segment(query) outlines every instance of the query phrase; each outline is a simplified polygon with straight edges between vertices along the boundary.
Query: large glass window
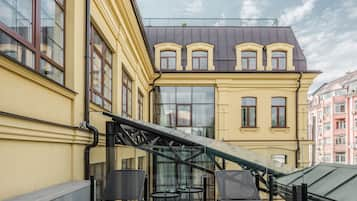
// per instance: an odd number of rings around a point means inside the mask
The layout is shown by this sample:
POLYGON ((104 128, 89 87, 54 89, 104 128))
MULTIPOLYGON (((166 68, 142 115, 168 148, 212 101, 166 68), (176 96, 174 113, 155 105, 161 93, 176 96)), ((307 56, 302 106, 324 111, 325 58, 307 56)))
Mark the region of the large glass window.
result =
POLYGON ((282 51, 273 51, 272 54, 272 69, 275 70, 286 70, 287 60, 286 56, 286 52, 282 51))
POLYGON ((197 70, 207 70, 208 68, 208 52, 206 51, 193 51, 192 54, 192 69, 197 70))
POLYGON ((241 127, 247 128, 252 127, 256 127, 256 98, 254 97, 243 97, 241 101, 241 127))
POLYGON ((135 158, 128 158, 126 159, 122 159, 122 168, 123 170, 128 169, 135 169, 135 158))
POLYGON ((241 57, 242 69, 245 70, 256 70, 257 66, 257 52, 255 51, 242 51, 241 53, 241 57))
POLYGON ((91 101, 109 111, 111 111, 112 107, 112 54, 111 52, 103 40, 99 35, 96 30, 92 26, 91 47, 91 53, 92 57, 90 77, 91 77, 90 87, 91 93, 91 101))
POLYGON ((160 69, 163 70, 175 70, 176 68, 176 52, 174 51, 161 51, 160 54, 160 69))
POLYGON ((340 120, 336 120, 336 129, 345 129, 346 128, 346 124, 345 119, 338 119, 340 120))
POLYGON ((123 71, 122 76, 122 115, 126 117, 132 117, 132 81, 128 75, 125 71, 123 71))
POLYGON ((36 71, 60 84, 64 84, 64 1, 48 0, 0 0, 0 6, 2 14, 0 16, 0 53, 5 56, 31 69, 36 71))
MULTIPOLYGON (((213 87, 157 87, 155 90, 154 122, 163 126, 174 128, 182 131, 190 135, 196 135, 214 138, 214 104, 215 96, 213 87)), ((201 176, 207 174, 201 171, 183 164, 179 164, 165 158, 158 156, 154 156, 154 172, 155 182, 154 187, 155 191, 175 191, 179 187, 184 188, 201 185, 201 176)), ((206 168, 213 169, 214 165, 210 159, 205 155, 194 158, 191 162, 195 163, 206 168)), ((174 151, 185 159, 191 156, 197 151, 193 148, 185 147, 177 147, 173 146, 174 151)), ((214 200, 214 181, 213 177, 209 177, 209 186, 208 200, 214 200)), ((160 146, 155 149, 170 156, 174 157, 168 147, 160 146)), ((180 199, 188 199, 187 195, 182 195, 180 199)), ((191 199, 199 199, 195 194, 191 199)))
POLYGON ((286 98, 284 97, 273 97, 272 100, 272 127, 274 128, 276 127, 281 128, 285 128, 286 126, 286 98))

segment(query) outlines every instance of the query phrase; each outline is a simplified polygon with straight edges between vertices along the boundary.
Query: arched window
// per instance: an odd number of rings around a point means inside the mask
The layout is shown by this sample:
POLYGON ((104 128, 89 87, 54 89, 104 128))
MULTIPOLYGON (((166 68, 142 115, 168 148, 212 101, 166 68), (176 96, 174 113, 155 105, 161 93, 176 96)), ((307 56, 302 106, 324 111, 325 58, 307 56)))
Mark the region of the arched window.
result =
POLYGON ((161 51, 160 54, 160 69, 163 70, 175 70, 176 68, 176 51, 161 51))
POLYGON ((255 51, 242 51, 241 56, 242 71, 243 70, 256 70, 257 68, 257 52, 255 51))
POLYGON ((272 54, 272 69, 275 70, 286 70, 287 62, 287 55, 285 51, 273 51, 272 54))
POLYGON ((206 51, 193 51, 192 54, 192 66, 193 70, 207 70, 208 68, 208 52, 206 51))

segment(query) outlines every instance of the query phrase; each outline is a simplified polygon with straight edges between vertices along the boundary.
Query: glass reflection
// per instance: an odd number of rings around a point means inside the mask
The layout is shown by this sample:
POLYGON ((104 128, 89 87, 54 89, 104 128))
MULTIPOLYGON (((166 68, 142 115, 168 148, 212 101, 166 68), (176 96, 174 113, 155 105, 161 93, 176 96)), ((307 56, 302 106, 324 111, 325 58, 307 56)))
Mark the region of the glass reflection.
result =
MULTIPOLYGON (((188 134, 214 138, 214 87, 157 87, 155 90, 155 96, 154 119, 155 123, 168 127, 174 128, 188 134)), ((177 191, 178 188, 183 188, 198 187, 202 186, 202 176, 208 173, 184 164, 178 164, 173 161, 158 156, 154 158, 154 191, 159 192, 168 192, 177 191)), ((203 155, 193 159, 192 162, 213 170, 215 166, 207 156, 203 155)), ((174 147, 177 154, 184 158, 190 157, 197 151, 191 147, 174 147)), ((209 187, 208 200, 214 200, 214 180, 212 176, 209 176, 209 187)), ((167 147, 161 147, 156 149, 168 155, 172 154, 167 147)), ((195 200, 201 198, 202 195, 192 195, 191 198, 195 200)), ((189 200, 187 194, 182 194, 181 199, 189 200)))

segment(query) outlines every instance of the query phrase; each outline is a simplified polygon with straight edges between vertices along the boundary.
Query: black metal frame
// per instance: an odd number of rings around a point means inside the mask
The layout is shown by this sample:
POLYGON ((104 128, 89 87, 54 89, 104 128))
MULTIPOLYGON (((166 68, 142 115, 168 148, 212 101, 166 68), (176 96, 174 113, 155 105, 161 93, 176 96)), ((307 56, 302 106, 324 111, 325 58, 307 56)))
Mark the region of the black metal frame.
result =
MULTIPOLYGON (((215 165, 215 167, 221 170, 225 168, 225 165, 218 162, 215 158, 220 158, 223 160, 230 160, 229 157, 225 158, 224 154, 217 155, 217 154, 209 150, 205 147, 188 140, 169 135, 162 131, 141 124, 129 119, 117 116, 107 112, 103 112, 104 115, 111 117, 113 121, 107 121, 106 126, 106 149, 107 175, 114 170, 115 153, 114 148, 116 144, 132 146, 139 149, 152 153, 153 155, 160 156, 173 161, 178 164, 184 164, 206 172, 210 174, 214 174, 214 171, 206 168, 194 163, 192 160, 197 157, 203 154, 207 155, 215 165), (189 147, 197 152, 187 158, 181 157, 176 151, 177 148, 181 148, 184 147, 189 147), (155 148, 164 146, 169 148, 173 156, 170 156, 155 149, 155 148)), ((243 161, 240 163, 233 161, 242 167, 243 169, 250 170, 253 175, 264 185, 264 188, 257 189, 264 192, 269 192, 272 198, 273 194, 276 195, 276 188, 274 188, 274 180, 276 176, 282 176, 281 173, 275 172, 272 170, 258 165, 248 161, 243 161)))

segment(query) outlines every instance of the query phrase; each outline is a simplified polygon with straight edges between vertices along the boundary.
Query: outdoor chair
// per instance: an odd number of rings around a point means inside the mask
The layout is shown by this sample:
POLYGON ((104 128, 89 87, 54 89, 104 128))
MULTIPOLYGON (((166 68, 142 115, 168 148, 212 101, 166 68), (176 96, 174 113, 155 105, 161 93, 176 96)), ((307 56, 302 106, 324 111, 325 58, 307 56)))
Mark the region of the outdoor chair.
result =
POLYGON ((108 179, 107 185, 105 189, 104 194, 105 200, 142 200, 143 198, 145 179, 145 172, 142 170, 114 170, 109 174, 108 179))
POLYGON ((218 200, 223 201, 237 200, 254 201, 261 200, 257 189, 254 181, 254 177, 251 175, 250 171, 242 170, 222 170, 217 172, 216 170, 215 175, 218 186, 219 195, 218 200))

